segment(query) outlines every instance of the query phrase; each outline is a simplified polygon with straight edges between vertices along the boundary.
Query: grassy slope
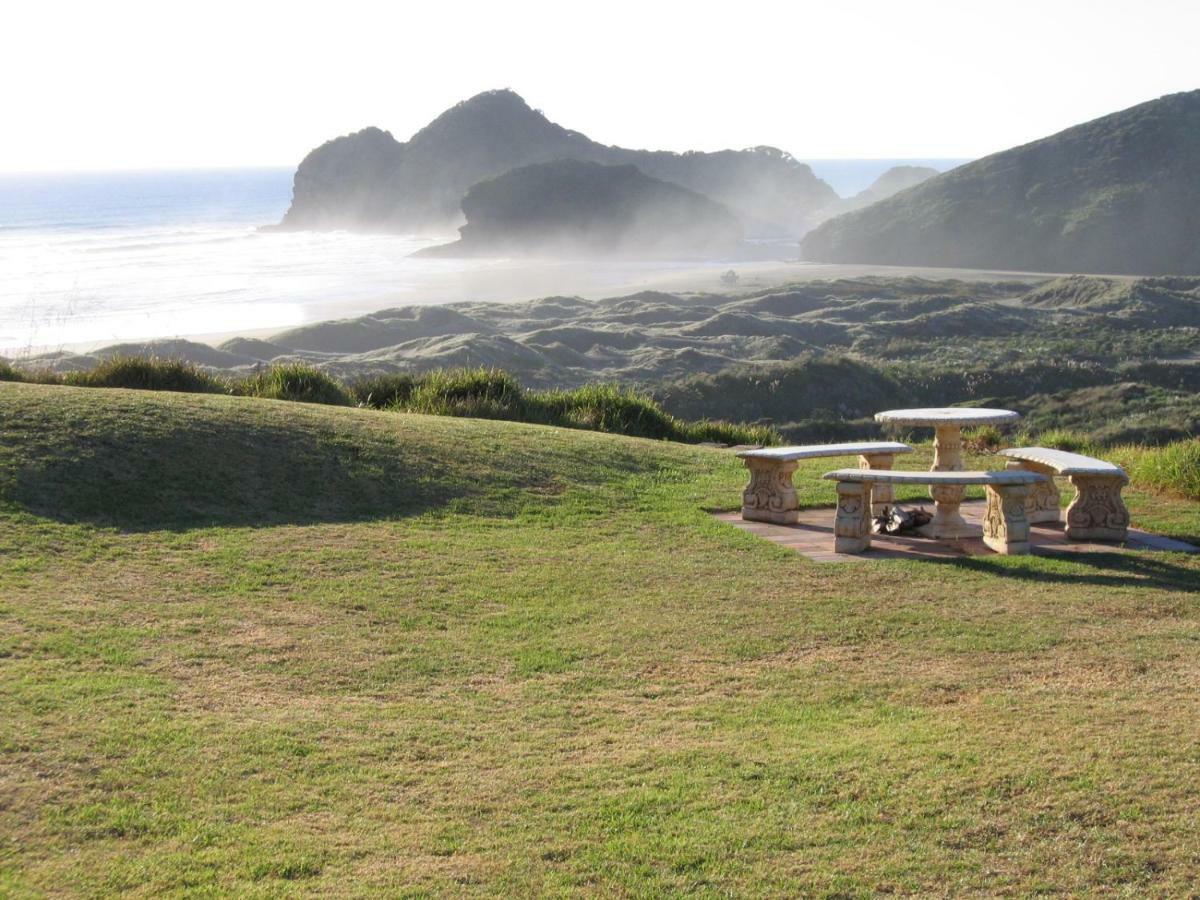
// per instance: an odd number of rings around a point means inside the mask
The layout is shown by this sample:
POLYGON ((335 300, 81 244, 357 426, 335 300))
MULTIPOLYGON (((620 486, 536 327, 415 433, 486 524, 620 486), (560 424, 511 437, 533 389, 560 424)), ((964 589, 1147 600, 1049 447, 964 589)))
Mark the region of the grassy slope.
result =
MULTIPOLYGON (((1200 872, 1200 747, 1194 713, 1200 674, 1200 560, 1168 554, 820 566, 714 521, 702 509, 735 505, 744 477, 735 460, 718 451, 507 423, 421 417, 223 397, 0 384, 0 793, 0 894, 75 892, 368 893, 384 889, 442 893, 787 893, 1111 891, 1184 894, 1200 872)), ((1132 496, 1134 515, 1179 534, 1200 534, 1197 505, 1132 496)), ((800 475, 805 502, 830 502, 830 486, 800 475)))

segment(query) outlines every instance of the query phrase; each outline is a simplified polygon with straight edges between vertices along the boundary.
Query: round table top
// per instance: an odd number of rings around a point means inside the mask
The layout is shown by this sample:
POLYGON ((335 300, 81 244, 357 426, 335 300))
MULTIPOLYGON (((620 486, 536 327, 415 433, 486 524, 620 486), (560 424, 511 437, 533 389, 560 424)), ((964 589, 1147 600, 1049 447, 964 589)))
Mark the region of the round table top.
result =
POLYGON ((883 411, 875 414, 875 421, 904 425, 932 427, 946 425, 971 426, 1008 423, 1018 420, 1021 416, 1016 412, 1008 410, 985 408, 952 407, 942 408, 904 409, 883 411))

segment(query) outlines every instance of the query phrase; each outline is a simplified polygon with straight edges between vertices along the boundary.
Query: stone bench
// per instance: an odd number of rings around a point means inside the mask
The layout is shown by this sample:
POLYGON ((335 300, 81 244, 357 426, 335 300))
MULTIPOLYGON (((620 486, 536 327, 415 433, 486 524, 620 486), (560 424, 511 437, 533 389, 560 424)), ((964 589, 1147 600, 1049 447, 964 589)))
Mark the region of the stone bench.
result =
POLYGON ((881 471, 858 469, 842 469, 826 473, 823 478, 837 481, 838 506, 835 521, 835 553, 856 553, 868 550, 871 540, 871 517, 867 512, 871 504, 871 495, 876 487, 898 484, 938 485, 986 485, 987 501, 982 537, 987 546, 998 553, 1014 555, 1029 553, 1029 524, 1024 507, 1030 487, 1046 480, 1047 476, 1031 471, 1004 470, 995 472, 977 471, 881 471))
POLYGON ((1008 459, 1009 470, 1027 470, 1051 476, 1031 489, 1027 502, 1027 515, 1031 523, 1061 521, 1060 492, 1053 479, 1054 475, 1067 476, 1077 493, 1067 509, 1065 534, 1070 538, 1078 540, 1126 540, 1130 518, 1121 496, 1121 489, 1129 480, 1122 468, 1114 464, 1080 454, 1042 447, 1005 449, 999 453, 1008 459))
MULTIPOLYGON (((912 446, 897 442, 858 442, 849 443, 765 448, 738 452, 737 456, 743 459, 750 472, 750 481, 743 493, 742 519, 792 525, 798 521, 799 511, 798 500, 792 481, 799 460, 859 455, 861 468, 891 470, 895 454, 912 452, 912 446)), ((893 501, 890 491, 881 491, 875 499, 879 515, 893 501)))

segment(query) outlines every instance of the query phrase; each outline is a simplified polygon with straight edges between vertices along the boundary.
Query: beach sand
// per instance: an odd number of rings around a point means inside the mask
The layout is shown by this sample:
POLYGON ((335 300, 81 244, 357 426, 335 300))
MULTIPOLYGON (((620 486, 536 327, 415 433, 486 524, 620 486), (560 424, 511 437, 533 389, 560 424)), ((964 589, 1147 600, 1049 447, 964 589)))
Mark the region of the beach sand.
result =
MULTIPOLYGON (((303 324, 355 317, 395 306, 428 305, 470 301, 489 302, 512 302, 559 295, 595 300, 647 291, 678 293, 711 293, 727 295, 810 281, 870 277, 919 277, 933 280, 998 281, 1006 280, 1035 281, 1055 276, 1047 274, 947 268, 886 266, 774 261, 690 264, 640 263, 592 263, 521 261, 482 270, 450 272, 443 276, 424 279, 420 287, 349 302, 332 298, 326 302, 305 305, 303 324), (739 280, 733 285, 723 284, 721 275, 732 268, 739 280)), ((185 334, 157 335, 162 338, 183 338, 215 346, 233 337, 267 338, 286 329, 279 327, 185 334)), ((84 352, 113 344, 112 339, 64 345, 62 349, 84 352)))

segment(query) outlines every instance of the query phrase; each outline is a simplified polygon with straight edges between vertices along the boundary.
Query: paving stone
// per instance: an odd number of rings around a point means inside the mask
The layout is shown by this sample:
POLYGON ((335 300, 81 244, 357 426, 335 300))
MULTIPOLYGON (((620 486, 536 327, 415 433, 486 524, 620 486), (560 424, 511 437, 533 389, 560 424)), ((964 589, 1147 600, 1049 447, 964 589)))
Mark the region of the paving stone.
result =
MULTIPOLYGON (((954 540, 901 535, 873 535, 871 549, 864 554, 840 554, 833 552, 835 509, 830 507, 801 509, 798 523, 787 525, 742 521, 739 512, 715 513, 715 518, 775 543, 795 550, 815 562, 858 562, 883 559, 940 559, 969 556, 995 555, 978 537, 954 540)), ((1061 524, 1039 523, 1030 526, 1031 551, 1036 555, 1068 553, 1100 553, 1142 551, 1200 552, 1200 547, 1177 540, 1131 528, 1126 543, 1072 542, 1066 538, 1061 524)), ((986 506, 984 500, 963 502, 960 512, 968 522, 981 522, 986 506)), ((923 504, 904 504, 917 507, 923 504)))

